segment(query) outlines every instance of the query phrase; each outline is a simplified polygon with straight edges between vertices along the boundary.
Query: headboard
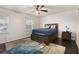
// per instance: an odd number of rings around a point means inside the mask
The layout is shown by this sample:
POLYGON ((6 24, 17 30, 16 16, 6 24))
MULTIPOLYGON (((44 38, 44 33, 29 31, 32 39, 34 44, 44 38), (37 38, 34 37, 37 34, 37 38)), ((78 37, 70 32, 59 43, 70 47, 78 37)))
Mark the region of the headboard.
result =
POLYGON ((58 29, 58 24, 56 23, 52 23, 54 24, 45 24, 45 28, 46 26, 50 27, 55 26, 55 29, 58 29))

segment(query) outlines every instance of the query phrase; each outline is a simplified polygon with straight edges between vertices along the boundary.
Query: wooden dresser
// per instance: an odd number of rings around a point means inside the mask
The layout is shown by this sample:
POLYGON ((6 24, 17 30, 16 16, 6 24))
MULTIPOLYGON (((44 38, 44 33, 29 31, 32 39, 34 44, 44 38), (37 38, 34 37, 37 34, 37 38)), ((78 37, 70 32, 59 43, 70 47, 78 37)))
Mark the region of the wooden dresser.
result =
POLYGON ((70 42, 71 38, 71 32, 67 31, 63 31, 62 34, 62 40, 69 40, 70 42))

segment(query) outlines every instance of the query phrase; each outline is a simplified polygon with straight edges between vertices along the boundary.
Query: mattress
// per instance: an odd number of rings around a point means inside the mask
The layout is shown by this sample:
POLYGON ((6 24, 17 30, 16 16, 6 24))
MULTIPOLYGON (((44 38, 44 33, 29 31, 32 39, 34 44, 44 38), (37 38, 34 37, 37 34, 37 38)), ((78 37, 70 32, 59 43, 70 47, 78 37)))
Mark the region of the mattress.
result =
POLYGON ((57 33, 59 31, 57 29, 53 29, 45 28, 42 28, 38 29, 33 29, 32 32, 34 34, 40 35, 44 35, 47 36, 52 34, 52 35, 57 33))

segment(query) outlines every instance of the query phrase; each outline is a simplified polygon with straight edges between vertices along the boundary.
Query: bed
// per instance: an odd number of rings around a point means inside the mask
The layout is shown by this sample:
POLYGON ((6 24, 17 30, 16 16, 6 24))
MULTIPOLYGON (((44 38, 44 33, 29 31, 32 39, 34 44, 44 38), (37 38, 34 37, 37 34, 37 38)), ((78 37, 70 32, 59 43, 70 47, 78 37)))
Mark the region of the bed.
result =
POLYGON ((40 43, 44 41, 46 44, 53 43, 51 42, 56 42, 58 39, 58 24, 56 23, 52 24, 47 24, 43 25, 46 27, 44 28, 34 29, 32 30, 31 39, 35 41, 40 42, 40 43))

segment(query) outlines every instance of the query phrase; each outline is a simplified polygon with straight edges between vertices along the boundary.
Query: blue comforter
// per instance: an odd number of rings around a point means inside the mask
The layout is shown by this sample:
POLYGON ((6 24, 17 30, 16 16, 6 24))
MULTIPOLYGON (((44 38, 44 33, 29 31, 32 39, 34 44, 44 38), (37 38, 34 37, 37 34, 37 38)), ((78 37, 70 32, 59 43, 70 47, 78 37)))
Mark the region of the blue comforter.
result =
POLYGON ((33 34, 42 35, 49 36, 47 35, 56 34, 57 33, 57 29, 53 29, 45 28, 42 28, 38 29, 33 29, 32 32, 33 34))

